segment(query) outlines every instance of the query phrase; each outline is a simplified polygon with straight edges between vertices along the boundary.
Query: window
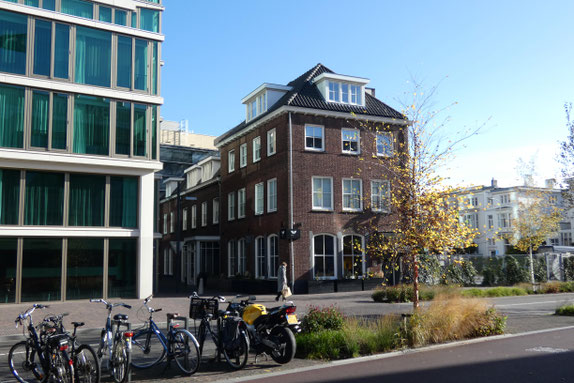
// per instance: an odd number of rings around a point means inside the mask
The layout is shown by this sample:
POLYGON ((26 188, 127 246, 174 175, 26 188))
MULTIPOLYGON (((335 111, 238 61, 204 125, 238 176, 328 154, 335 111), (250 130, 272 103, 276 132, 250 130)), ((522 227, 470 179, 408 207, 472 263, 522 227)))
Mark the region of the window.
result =
POLYGON ((389 181, 373 180, 371 183, 371 210, 378 212, 390 212, 390 185, 389 181))
POLYGON ((316 235, 313 240, 314 275, 314 277, 322 279, 335 277, 335 237, 331 235, 316 235))
POLYGON ((256 237, 255 243, 256 263, 256 278, 265 278, 267 271, 267 265, 266 242, 265 237, 256 237))
POLYGON ((69 181, 69 195, 69 226, 104 226, 106 176, 75 174, 70 174, 69 181))
POLYGON ((276 235, 270 235, 268 238, 268 263, 269 267, 268 272, 268 276, 271 278, 277 278, 277 272, 279 264, 279 237, 276 235))
POLYGON ((163 233, 164 235, 168 233, 168 231, 167 227, 168 223, 167 214, 163 214, 163 233))
POLYGON ((116 227, 133 228, 137 227, 138 221, 138 177, 121 177, 111 176, 110 181, 110 227, 116 227))
POLYGON ((228 276, 231 277, 235 276, 237 273, 237 254, 236 241, 231 239, 228 243, 228 276))
POLYGON ((359 105, 363 105, 362 98, 362 86, 343 82, 332 81, 328 81, 327 101, 336 102, 341 102, 347 104, 359 105))
POLYGON ((329 81, 328 85, 329 89, 328 96, 329 94, 329 101, 339 102, 340 100, 340 84, 337 82, 329 81))
POLYGON ((123 10, 117 9, 115 9, 114 12, 114 24, 126 26, 127 24, 127 12, 123 10))
POLYGON ((572 244, 572 233, 570 232, 561 232, 560 235, 560 242, 562 246, 571 246, 572 244))
POLYGON ((17 74, 26 74, 26 68, 28 16, 10 12, 0 11, 0 40, 2 43, 0 46, 0 71, 17 74))
POLYGON ((309 150, 324 151, 324 129, 320 126, 316 126, 306 125, 305 130, 305 148, 309 150))
POLYGON ((66 299, 70 300, 75 299, 86 299, 98 296, 101 296, 103 288, 104 258, 104 240, 100 238, 68 238, 66 270, 66 299))
POLYGON ((44 20, 36 19, 35 22, 34 45, 33 73, 37 75, 50 76, 52 44, 52 23, 44 20))
MULTIPOLYGON (((25 88, 10 86, 0 85, 0 147, 23 148, 24 117, 25 95, 25 88)), ((0 58, 2 53, 0 47, 0 58)))
POLYGON ((312 206, 313 210, 333 210, 332 179, 333 178, 323 177, 312 177, 313 189, 313 197, 312 206))
POLYGON ((363 105, 362 98, 362 91, 361 86, 355 85, 350 85, 351 93, 351 104, 362 105, 363 105))
POLYGON ((487 218, 488 224, 488 228, 491 229, 494 227, 494 222, 493 215, 488 215, 487 218))
POLYGON ((25 199, 24 204, 24 225, 63 225, 64 195, 64 182, 65 178, 64 174, 27 171, 26 174, 25 199))
POLYGON ((249 100, 246 104, 247 120, 250 120, 267 111, 267 92, 265 92, 249 100))
POLYGON ((112 34, 109 32, 86 27, 77 26, 76 29, 75 83, 109 87, 111 76, 111 44, 112 34))
POLYGON ((487 200, 487 204, 488 206, 492 206, 494 203, 494 198, 490 197, 488 197, 487 200))
POLYGON ((343 210, 352 211, 358 211, 362 210, 362 184, 361 180, 353 179, 343 179, 343 210))
POLYGON ((146 113, 147 107, 146 105, 137 104, 133 104, 134 111, 133 112, 133 152, 134 156, 147 156, 147 117, 146 113))
POLYGON ((342 152, 349 154, 356 154, 360 153, 360 144, 359 146, 360 136, 359 131, 354 129, 342 129, 342 152))
POLYGON ((131 118, 131 104, 127 102, 122 102, 118 101, 116 104, 116 127, 115 131, 116 137, 116 145, 115 150, 116 154, 126 155, 130 155, 131 118))
POLYGON ((170 212, 170 233, 174 233, 175 229, 175 216, 173 212, 170 212))
POLYGON ((213 224, 218 224, 219 222, 219 198, 214 198, 213 201, 213 224))
POLYGON ((247 163, 247 144, 245 143, 240 145, 240 166, 241 168, 246 167, 247 163))
POLYGON ((4 285, 2 289, 0 289, 0 300, 4 303, 15 303, 16 299, 16 288, 17 274, 18 242, 18 238, 0 238, 0 257, 2 262, 3 268, 4 285))
POLYGON ((508 194, 504 194, 500 196, 500 200, 502 205, 509 204, 510 202, 510 195, 508 194))
POLYGON ((240 275, 245 275, 246 273, 246 242, 244 238, 238 240, 237 244, 238 262, 238 271, 240 275))
POLYGON ((235 167, 235 150, 230 150, 228 153, 228 173, 232 173, 234 171, 235 167))
POLYGON ((478 228, 478 215, 476 214, 466 214, 464 218, 465 223, 471 228, 478 228))
POLYGON ((159 33, 160 27, 159 25, 160 21, 160 15, 159 11, 151 9, 145 8, 139 8, 140 12, 140 28, 147 31, 159 33))
POLYGON ((169 276, 173 275, 173 253, 171 249, 172 248, 168 248, 164 249, 164 275, 169 276))
POLYGON ((62 269, 62 249, 63 241, 59 238, 26 238, 23 240, 22 261, 22 286, 21 299, 23 302, 34 301, 49 301, 60 300, 61 295, 62 269))
POLYGON ((191 228, 194 229, 197 227, 197 206, 195 205, 194 204, 191 208, 191 228))
POLYGON ((392 156, 394 152, 393 145, 393 137, 392 133, 388 132, 381 132, 376 134, 376 148, 378 156, 384 156, 388 157, 392 156))
POLYGON ((61 12, 75 16, 86 18, 93 19, 93 5, 91 2, 82 0, 61 0, 61 12))
POLYGON ((183 210, 182 219, 182 230, 185 231, 187 230, 188 218, 188 208, 184 208, 183 210))
POLYGON ((271 130, 267 132, 267 155, 270 156, 275 154, 276 152, 276 131, 275 129, 271 129, 271 130))
POLYGON ((228 194, 228 221, 234 220, 235 218, 235 194, 236 193, 232 192, 228 194))
POLYGON ((212 177, 212 163, 210 162, 206 162, 208 163, 204 163, 202 167, 202 179, 205 181, 210 180, 212 177))
POLYGON ((98 13, 99 13, 99 21, 101 21, 111 23, 112 21, 112 8, 106 7, 100 5, 98 13))
POLYGON ((119 35, 117 45, 118 46, 117 53, 117 77, 116 82, 118 87, 131 88, 132 82, 132 53, 133 39, 119 35))
POLYGON ((237 194, 238 212, 237 217, 239 218, 243 218, 245 217, 246 203, 246 193, 245 188, 243 188, 238 190, 237 194))
POLYGON ((135 49, 134 72, 134 88, 137 90, 147 91, 148 83, 148 42, 145 40, 135 39, 135 49))
POLYGON ((74 132, 73 149, 74 153, 83 154, 92 154, 109 155, 109 145, 110 113, 109 100, 104 98, 80 95, 74 96, 74 132))
POLYGON ((14 170, 0 169, 0 225, 18 225, 20 186, 20 170, 14 170))
POLYGON ((498 224, 499 228, 507 228, 511 227, 510 213, 501 213, 499 214, 498 215, 498 224))
POLYGON ((488 245, 491 246, 495 246, 496 244, 496 239, 494 238, 488 238, 488 245))
POLYGON ((201 223, 202 227, 203 227, 207 226, 208 216, 207 211, 208 209, 207 202, 202 202, 201 209, 202 218, 201 219, 201 223))
POLYGON ((264 185, 263 183, 259 183, 255 185, 255 203, 254 207, 255 215, 259 215, 263 214, 264 210, 264 185))
POLYGON ((269 212, 273 212, 277 211, 277 179, 272 179, 267 181, 267 211, 269 212))
POLYGON ((54 50, 54 68, 53 73, 55 77, 63 79, 69 79, 70 51, 70 26, 63 24, 56 24, 54 50))
POLYGON ((348 235, 343 237, 343 276, 346 278, 355 278, 363 275, 364 256, 363 245, 363 241, 361 236, 353 235, 348 235))
POLYGON ((259 161, 261 158, 261 141, 260 137, 255 137, 257 138, 253 139, 253 161, 254 163, 259 161))

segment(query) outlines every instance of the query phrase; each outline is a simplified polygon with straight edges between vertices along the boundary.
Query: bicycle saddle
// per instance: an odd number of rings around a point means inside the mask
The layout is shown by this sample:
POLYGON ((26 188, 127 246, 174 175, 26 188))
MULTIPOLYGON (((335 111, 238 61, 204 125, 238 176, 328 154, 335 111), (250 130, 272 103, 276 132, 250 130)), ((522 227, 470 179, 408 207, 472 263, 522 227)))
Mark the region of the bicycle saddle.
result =
POLYGON ((114 315, 113 319, 119 321, 127 321, 128 319, 128 315, 124 314, 118 314, 114 315))
POLYGON ((85 323, 83 322, 71 322, 74 327, 80 327, 85 325, 85 323))
POLYGON ((174 319, 178 317, 179 317, 179 313, 168 313, 167 316, 167 320, 169 321, 174 319))

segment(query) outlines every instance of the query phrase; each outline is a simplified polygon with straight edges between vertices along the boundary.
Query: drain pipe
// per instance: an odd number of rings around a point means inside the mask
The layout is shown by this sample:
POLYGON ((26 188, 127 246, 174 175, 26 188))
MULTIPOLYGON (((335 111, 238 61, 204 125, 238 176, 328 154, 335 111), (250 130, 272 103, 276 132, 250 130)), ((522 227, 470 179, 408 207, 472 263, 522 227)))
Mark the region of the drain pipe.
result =
MULTIPOLYGON (((293 229, 294 222, 293 195, 293 159, 292 124, 291 112, 289 112, 289 195, 290 203, 289 230, 293 229)), ((294 294, 295 292, 294 285, 295 281, 294 258, 294 245, 292 239, 289 242, 290 249, 291 283, 291 288, 294 294)))

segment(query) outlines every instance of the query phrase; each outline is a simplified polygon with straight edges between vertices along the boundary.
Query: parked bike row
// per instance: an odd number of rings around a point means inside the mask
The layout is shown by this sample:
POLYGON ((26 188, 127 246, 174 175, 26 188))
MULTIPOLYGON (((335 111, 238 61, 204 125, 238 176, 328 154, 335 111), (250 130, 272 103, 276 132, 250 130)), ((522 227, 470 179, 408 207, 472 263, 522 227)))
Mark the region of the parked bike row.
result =
POLYGON ((131 309, 130 305, 123 303, 113 303, 100 299, 91 299, 90 302, 105 304, 108 314, 101 332, 97 352, 89 344, 80 344, 75 333, 84 322, 71 322, 74 328, 71 334, 64 328, 63 319, 68 313, 57 315, 49 314, 36 326, 31 316, 36 309, 46 309, 47 305, 35 304, 16 319, 16 327, 23 326, 26 340, 17 343, 9 350, 9 368, 18 381, 24 383, 33 381, 71 383, 77 382, 96 383, 100 381, 102 365, 116 383, 123 383, 129 380, 131 368, 140 369, 151 368, 166 359, 168 367, 173 360, 184 375, 192 375, 199 370, 206 339, 210 337, 215 346, 215 361, 225 360, 232 369, 242 369, 247 363, 250 352, 255 353, 255 363, 260 355, 268 355, 276 362, 282 364, 290 362, 295 355, 296 345, 294 334, 300 331, 300 324, 295 313, 297 307, 291 302, 269 309, 263 305, 254 303, 255 296, 238 296, 228 303, 222 295, 203 299, 194 292, 190 297, 189 318, 200 323, 192 334, 187 328, 180 328, 179 321, 188 319, 176 313, 167 313, 167 331, 163 333, 152 317, 161 310, 150 307, 152 296, 145 299, 143 304, 148 316, 142 327, 134 330, 128 320, 128 315, 120 313, 112 316, 112 311, 118 307, 131 309), (219 306, 226 303, 225 310, 219 306))

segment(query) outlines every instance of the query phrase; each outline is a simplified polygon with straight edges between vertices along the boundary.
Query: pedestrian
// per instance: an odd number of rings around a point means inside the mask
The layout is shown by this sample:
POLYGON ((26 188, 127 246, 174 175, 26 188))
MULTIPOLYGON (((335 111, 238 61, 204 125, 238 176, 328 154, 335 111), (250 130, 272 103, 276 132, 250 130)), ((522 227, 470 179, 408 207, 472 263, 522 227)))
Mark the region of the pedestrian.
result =
POLYGON ((286 270, 287 272, 287 264, 286 262, 282 262, 279 267, 277 273, 277 295, 275 299, 277 302, 281 296, 283 301, 287 298, 285 293, 289 288, 288 289, 286 270))

